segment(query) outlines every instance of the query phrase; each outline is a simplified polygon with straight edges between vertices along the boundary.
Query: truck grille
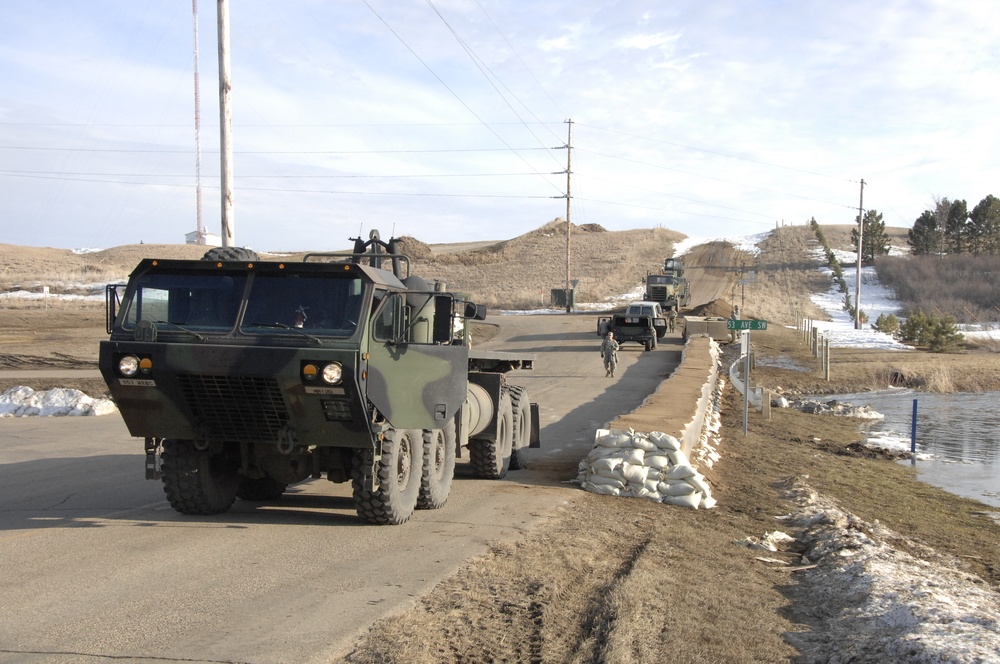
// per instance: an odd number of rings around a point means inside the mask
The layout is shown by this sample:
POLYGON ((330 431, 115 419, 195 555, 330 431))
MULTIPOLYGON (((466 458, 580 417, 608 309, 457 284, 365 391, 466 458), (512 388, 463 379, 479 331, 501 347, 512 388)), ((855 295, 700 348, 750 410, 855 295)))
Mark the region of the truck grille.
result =
POLYGON ((180 375, 178 377, 185 400, 210 439, 258 442, 276 441, 289 418, 277 381, 273 378, 236 376, 180 375))

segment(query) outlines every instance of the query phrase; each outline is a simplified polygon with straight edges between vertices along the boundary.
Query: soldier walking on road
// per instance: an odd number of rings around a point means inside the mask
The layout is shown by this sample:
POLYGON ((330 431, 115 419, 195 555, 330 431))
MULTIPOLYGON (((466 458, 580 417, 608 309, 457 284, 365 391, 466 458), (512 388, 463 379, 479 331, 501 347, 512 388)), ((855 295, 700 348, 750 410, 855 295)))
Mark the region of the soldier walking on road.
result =
POLYGON ((670 308, 668 316, 669 332, 673 333, 675 330, 677 314, 676 310, 674 308, 670 308))
POLYGON ((617 364, 617 352, 620 346, 614 339, 613 332, 608 332, 601 345, 601 352, 606 370, 606 377, 613 377, 617 364))

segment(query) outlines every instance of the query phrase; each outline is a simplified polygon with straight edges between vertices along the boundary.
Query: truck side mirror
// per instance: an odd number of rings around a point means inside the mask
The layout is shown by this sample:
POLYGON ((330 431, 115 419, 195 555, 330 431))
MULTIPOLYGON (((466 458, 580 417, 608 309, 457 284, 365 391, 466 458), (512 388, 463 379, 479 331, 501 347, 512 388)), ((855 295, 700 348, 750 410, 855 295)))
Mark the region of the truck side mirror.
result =
POLYGON ((106 330, 109 335, 112 331, 117 316, 117 312, 120 305, 120 299, 119 288, 125 287, 120 284, 109 284, 106 287, 105 299, 106 297, 106 330))
POLYGON ((485 320, 487 316, 487 309, 486 305, 467 302, 465 308, 465 312, 464 317, 476 320, 485 320))

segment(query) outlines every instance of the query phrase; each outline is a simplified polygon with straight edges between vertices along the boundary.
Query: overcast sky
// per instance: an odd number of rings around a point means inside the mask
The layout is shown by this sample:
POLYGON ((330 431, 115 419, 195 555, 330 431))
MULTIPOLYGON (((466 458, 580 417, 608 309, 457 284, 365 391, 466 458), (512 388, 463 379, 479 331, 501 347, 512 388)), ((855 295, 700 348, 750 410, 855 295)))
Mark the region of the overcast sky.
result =
MULTIPOLYGON (((879 210, 889 226, 908 226, 940 196, 967 200, 970 209, 988 193, 1000 195, 1000 2, 968 0, 690 0, 234 0, 230 3, 236 243, 267 251, 343 248, 347 238, 374 229, 436 243, 512 238, 566 214, 567 129, 572 118, 571 220, 617 230, 661 226, 698 237, 759 233, 779 223, 853 223, 864 177, 864 208, 879 210)), ((188 0, 34 0, 9 4, 0 29, 0 180, 3 219, 0 242, 66 248, 105 247, 128 243, 179 242, 196 227, 196 160, 192 2, 188 0)), ((202 0, 199 7, 201 160, 204 225, 214 233, 221 227, 216 3, 202 0)))

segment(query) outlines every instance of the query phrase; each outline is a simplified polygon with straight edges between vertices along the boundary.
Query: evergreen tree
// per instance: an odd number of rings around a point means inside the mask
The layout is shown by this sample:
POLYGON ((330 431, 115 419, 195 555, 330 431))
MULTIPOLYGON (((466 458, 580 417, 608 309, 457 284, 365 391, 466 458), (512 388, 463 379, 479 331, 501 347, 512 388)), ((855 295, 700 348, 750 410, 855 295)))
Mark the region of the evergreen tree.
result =
POLYGON ((928 333, 928 339, 929 349, 933 352, 955 352, 960 350, 960 345, 964 340, 964 336, 959 332, 954 318, 949 315, 945 315, 940 318, 932 317, 930 323, 928 333))
POLYGON ((990 194, 980 201, 974 208, 970 214, 970 236, 971 252, 978 254, 996 255, 1000 254, 1000 200, 990 194))
POLYGON ((945 230, 947 252, 951 254, 959 254, 966 253, 969 249, 970 231, 969 216, 966 200, 954 200, 948 208, 945 230))
MULTIPOLYGON (((888 255, 890 248, 889 238, 885 231, 885 226, 882 215, 875 210, 869 210, 865 212, 862 227, 862 264, 871 264, 879 256, 888 255)), ((851 232, 851 240, 856 252, 858 244, 858 231, 857 227, 858 217, 855 217, 855 226, 851 232)))
POLYGON ((913 226, 908 232, 908 243, 911 248, 911 253, 915 255, 926 255, 938 253, 941 235, 934 212, 926 209, 915 221, 913 226))

